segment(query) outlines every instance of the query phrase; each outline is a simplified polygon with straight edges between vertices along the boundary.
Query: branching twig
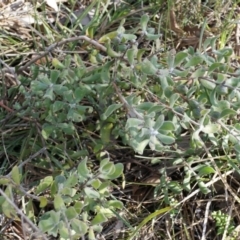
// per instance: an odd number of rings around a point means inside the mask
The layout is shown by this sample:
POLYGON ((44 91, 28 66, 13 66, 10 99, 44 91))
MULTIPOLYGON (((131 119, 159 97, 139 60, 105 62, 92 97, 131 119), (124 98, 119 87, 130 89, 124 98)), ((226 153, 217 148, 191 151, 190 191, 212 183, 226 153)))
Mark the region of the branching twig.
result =
POLYGON ((94 40, 86 36, 77 36, 79 37, 74 37, 62 40, 62 41, 55 43, 51 45, 47 48, 46 47, 46 51, 40 54, 36 57, 34 58, 26 64, 18 69, 17 72, 17 73, 21 73, 25 70, 31 65, 40 59, 44 57, 54 50, 55 48, 65 44, 71 42, 82 40, 88 42, 93 45, 98 49, 105 52, 107 51, 106 47, 94 40))

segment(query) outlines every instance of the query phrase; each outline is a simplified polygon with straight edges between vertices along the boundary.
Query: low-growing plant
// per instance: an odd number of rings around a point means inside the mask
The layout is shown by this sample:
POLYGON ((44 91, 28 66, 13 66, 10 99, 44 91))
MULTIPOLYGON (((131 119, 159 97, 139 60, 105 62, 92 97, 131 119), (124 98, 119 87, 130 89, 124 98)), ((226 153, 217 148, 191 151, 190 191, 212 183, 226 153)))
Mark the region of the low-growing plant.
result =
MULTIPOLYGON (((27 145, 33 146, 36 151, 43 145, 46 149, 46 158, 37 165, 60 170, 63 174, 55 174, 55 178, 48 176, 35 185, 34 195, 38 197, 40 208, 44 210, 51 200, 54 204, 51 210, 42 211, 37 225, 42 231, 54 236, 60 235, 62 239, 76 239, 88 233, 89 239, 95 239, 95 232, 102 232, 102 223, 114 216, 114 211, 120 211, 123 206, 121 202, 113 198, 110 189, 114 182, 123 172, 123 163, 112 163, 109 158, 101 159, 100 155, 105 150, 110 152, 126 146, 139 154, 154 152, 173 159, 172 165, 179 165, 183 167, 183 182, 166 179, 163 174, 158 193, 165 195, 165 204, 170 205, 169 201, 184 191, 191 192, 197 185, 203 194, 209 193, 212 174, 217 174, 227 188, 227 183, 222 175, 226 169, 238 170, 240 148, 239 141, 240 128, 238 120, 240 96, 239 92, 240 76, 239 70, 229 64, 233 52, 231 48, 216 49, 216 38, 209 38, 204 41, 201 52, 191 47, 177 53, 167 48, 165 54, 161 53, 160 33, 151 28, 148 15, 144 14, 141 18, 138 33, 128 33, 125 29, 123 20, 117 30, 106 34, 99 39, 102 51, 95 49, 90 45, 85 47, 89 52, 89 59, 91 66, 86 65, 80 55, 67 56, 64 61, 52 58, 52 69, 48 66, 32 66, 32 77, 21 77, 18 92, 24 100, 14 103, 13 108, 19 119, 28 119, 31 125, 32 134, 27 145), (143 40, 148 41, 151 51, 141 46, 143 40), (98 169, 94 170, 92 160, 99 161, 98 169), (229 153, 234 154, 235 158, 230 160, 229 153), (208 47, 212 49, 211 53, 208 52, 208 47), (218 156, 219 151, 224 156, 218 156)), ((12 180, 15 184, 10 184, 5 191, 10 198, 13 188, 18 193, 22 177, 17 168, 13 168, 12 180)), ((3 206, 9 206, 1 209, 9 218, 13 213, 9 204, 4 201, 3 206)), ((20 146, 22 159, 29 154, 26 145, 20 146)), ((31 210, 31 200, 27 207, 31 210)), ((238 196, 231 192, 237 201, 238 196)))

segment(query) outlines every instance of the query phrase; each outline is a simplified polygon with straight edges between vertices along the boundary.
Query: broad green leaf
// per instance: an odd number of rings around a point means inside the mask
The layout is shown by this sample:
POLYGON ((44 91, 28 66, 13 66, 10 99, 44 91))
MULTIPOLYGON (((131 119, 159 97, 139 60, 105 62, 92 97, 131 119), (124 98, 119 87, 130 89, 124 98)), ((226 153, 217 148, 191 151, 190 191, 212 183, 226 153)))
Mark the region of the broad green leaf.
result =
POLYGON ((235 150, 239 153, 240 153, 240 144, 238 142, 234 147, 235 150))
POLYGON ((38 225, 40 229, 44 232, 48 232, 50 230, 54 227, 52 220, 53 219, 48 218, 50 219, 44 220, 40 220, 39 225, 38 225))
POLYGON ((15 183, 15 184, 20 185, 21 180, 21 176, 19 170, 20 169, 16 166, 15 166, 12 168, 11 175, 12 178, 15 183))
POLYGON ((69 239, 69 233, 68 229, 63 222, 62 220, 59 224, 58 229, 59 227, 59 232, 61 239, 69 239))
POLYGON ((169 131, 174 131, 175 130, 175 126, 174 126, 173 122, 169 121, 165 121, 164 123, 163 121, 162 127, 161 125, 160 130, 169 131))
POLYGON ((170 144, 172 144, 176 141, 175 140, 173 137, 171 137, 160 133, 156 135, 159 140, 164 144, 168 144, 166 145, 170 144))
POLYGON ((100 198, 100 196, 99 192, 94 190, 94 189, 87 187, 85 187, 84 190, 85 194, 90 198, 96 199, 100 198))
POLYGON ((87 92, 86 88, 79 87, 75 89, 74 94, 76 101, 79 102, 88 94, 88 90, 87 92))
POLYGON ((100 131, 100 135, 101 139, 105 145, 106 144, 109 143, 111 139, 110 136, 111 138, 111 133, 114 125, 111 123, 106 123, 101 127, 100 131))
POLYGON ((216 86, 216 84, 207 80, 203 79, 202 79, 200 80, 199 80, 202 86, 210 90, 213 90, 216 86))
POLYGON ((77 213, 75 208, 71 206, 67 208, 65 212, 65 214, 68 219, 69 220, 77 217, 78 215, 78 213, 77 213))
POLYGON ((174 107, 174 105, 179 98, 181 96, 177 93, 175 93, 171 95, 169 100, 170 106, 170 107, 174 107))
POLYGON ((90 227, 89 230, 88 235, 88 239, 91 240, 96 240, 96 238, 92 227, 90 227))
POLYGON ((45 177, 45 178, 41 180, 39 184, 35 190, 35 194, 37 194, 37 195, 44 192, 53 182, 53 178, 52 176, 49 176, 45 177))
POLYGON ((77 191, 75 188, 63 187, 65 188, 61 189, 61 194, 65 195, 66 196, 74 197, 77 191))
POLYGON ((116 31, 112 32, 111 32, 104 35, 97 41, 100 43, 106 43, 104 42, 108 41, 108 39, 113 39, 117 37, 118 36, 118 32, 116 31))
POLYGON ((55 98, 55 96, 53 92, 53 88, 50 86, 46 91, 46 92, 43 97, 43 98, 47 98, 53 101, 55 98))
POLYGON ((86 158, 80 162, 77 169, 78 175, 82 177, 87 179, 87 178, 91 177, 91 174, 87 166, 87 158, 86 158))
POLYGON ((153 75, 157 73, 158 70, 146 57, 143 62, 139 63, 137 66, 137 68, 145 74, 149 75, 153 75))
POLYGON ((53 113, 57 112, 63 109, 65 109, 63 108, 67 105, 63 102, 61 101, 55 101, 52 106, 53 113))
POLYGON ((200 56, 193 56, 192 58, 188 59, 187 63, 183 66, 186 68, 199 65, 200 64, 204 61, 203 60, 200 56))
POLYGON ((101 175, 108 176, 110 174, 114 173, 115 169, 114 164, 112 162, 108 162, 108 163, 101 167, 100 167, 99 171, 103 174, 101 175))
POLYGON ((4 201, 4 202, 1 207, 4 214, 4 215, 10 219, 14 220, 18 220, 20 218, 18 218, 16 210, 14 209, 8 201, 4 201))
POLYGON ((164 122, 164 115, 162 114, 160 115, 159 116, 156 121, 154 125, 154 129, 157 130, 160 128, 161 128, 161 127, 164 122))
POLYGON ((42 196, 39 197, 40 203, 39 207, 42 208, 43 208, 47 205, 48 201, 46 197, 42 196))
POLYGON ((168 184, 169 189, 174 193, 176 194, 180 194, 181 193, 183 189, 180 184, 176 181, 170 181, 168 184))
POLYGON ((122 38, 126 41, 133 41, 137 39, 137 36, 132 34, 124 34, 126 33, 122 34, 122 38))
POLYGON ((77 201, 74 205, 75 211, 79 214, 80 214, 84 206, 83 202, 77 201))
POLYGON ((127 57, 128 60, 130 65, 133 66, 135 61, 135 59, 137 52, 135 51, 138 51, 134 48, 130 49, 128 49, 126 53, 127 57))
POLYGON ((145 32, 147 31, 147 25, 149 20, 149 16, 146 14, 145 14, 143 15, 142 16, 140 21, 141 29, 144 33, 145 32))
POLYGON ((84 235, 87 233, 88 229, 88 225, 86 223, 75 218, 74 220, 73 218, 70 222, 72 228, 75 232, 79 234, 84 235))
POLYGON ((143 142, 138 142, 134 140, 130 143, 131 145, 138 154, 143 154, 144 149, 145 149, 149 142, 149 140, 147 139, 145 140, 141 141, 143 142))
POLYGON ((54 197, 54 207, 56 210, 60 210, 64 208, 65 208, 65 206, 64 202, 62 198, 59 194, 56 194, 54 197))
POLYGON ((110 208, 117 209, 123 209, 124 205, 121 201, 117 200, 110 200, 107 202, 107 206, 110 208))
POLYGON ((191 77, 193 78, 197 78, 198 80, 199 77, 203 77, 206 73, 206 70, 203 68, 198 68, 197 70, 192 73, 191 77))
POLYGON ((122 104, 113 104, 109 106, 108 107, 104 113, 103 112, 102 119, 105 120, 113 113, 113 112, 122 107, 122 104))
POLYGON ((5 177, 1 177, 0 180, 0 185, 7 185, 12 181, 10 179, 5 177))
POLYGON ((108 219, 103 215, 105 214, 103 214, 101 212, 97 213, 97 214, 93 219, 91 222, 92 225, 95 225, 103 223, 107 221, 108 219))
POLYGON ((183 61, 187 59, 188 54, 185 52, 178 52, 175 56, 174 63, 174 67, 179 66, 183 61))
POLYGON ((57 69, 64 69, 65 67, 57 58, 53 58, 52 61, 52 65, 57 69))
POLYGON ((152 151, 161 151, 163 146, 156 137, 155 135, 154 135, 150 137, 149 142, 149 147, 150 147, 152 151))
POLYGON ((115 171, 112 173, 107 175, 108 179, 117 179, 123 172, 123 168, 124 168, 122 163, 118 163, 114 165, 115 167, 115 171))
POLYGON ((228 87, 222 85, 218 85, 216 88, 216 93, 223 95, 229 94, 228 93, 228 87))
POLYGON ((146 33, 146 39, 152 41, 159 39, 161 36, 161 34, 151 34, 147 32, 146 33))
POLYGON ((199 171, 199 175, 200 177, 205 175, 209 176, 208 175, 215 173, 215 171, 212 167, 208 166, 203 166, 197 171, 199 171))
POLYGON ((147 49, 139 49, 137 53, 137 58, 138 62, 142 62, 142 57, 146 50, 147 49))
POLYGON ((139 126, 143 125, 144 124, 144 120, 135 118, 129 118, 128 117, 127 122, 125 127, 127 131, 128 129, 133 127, 136 128, 139 126))
POLYGON ((237 115, 237 112, 231 109, 225 109, 221 112, 220 117, 223 118, 227 116, 232 115, 234 116, 237 115))
POLYGON ((102 182, 98 179, 94 179, 90 181, 91 186, 95 189, 97 190, 101 185, 102 182))

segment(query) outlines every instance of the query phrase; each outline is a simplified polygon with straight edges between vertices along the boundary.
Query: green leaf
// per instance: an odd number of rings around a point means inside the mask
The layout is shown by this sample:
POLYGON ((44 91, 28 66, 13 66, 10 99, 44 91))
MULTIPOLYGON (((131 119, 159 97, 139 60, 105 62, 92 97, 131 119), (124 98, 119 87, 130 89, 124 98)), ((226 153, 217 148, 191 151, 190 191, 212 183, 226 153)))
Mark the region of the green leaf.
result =
POLYGON ((240 153, 240 144, 238 142, 234 147, 235 150, 239 153, 240 153))
POLYGON ((77 172, 80 177, 84 178, 88 179, 87 178, 91 177, 91 174, 88 168, 87 167, 87 158, 86 158, 80 162, 77 169, 77 172))
POLYGON ((146 33, 146 39, 152 41, 154 41, 160 38, 161 36, 161 34, 151 34, 147 32, 146 33))
POLYGON ((136 53, 137 55, 137 50, 134 48, 130 49, 128 49, 126 53, 127 57, 128 60, 130 65, 133 66, 135 61, 136 53))
POLYGON ((137 39, 137 36, 132 34, 124 34, 126 33, 122 34, 122 38, 126 41, 133 41, 137 39))
POLYGON ((79 87, 75 89, 74 94, 76 101, 79 102, 87 95, 88 91, 86 91, 86 88, 79 87))
POLYGON ((183 188, 187 191, 191 191, 191 183, 190 185, 191 181, 190 183, 191 177, 192 176, 190 172, 191 171, 186 171, 185 176, 183 182, 183 188))
POLYGON ((39 197, 40 203, 39 207, 42 208, 44 208, 47 204, 48 202, 46 197, 42 196, 39 197))
POLYGON ((16 166, 15 166, 12 168, 11 175, 12 178, 15 183, 15 184, 20 185, 21 180, 21 176, 19 170, 20 169, 16 166))
POLYGON ((163 121, 162 127, 161 125, 160 130, 169 131, 174 131, 175 130, 175 126, 174 126, 173 122, 169 121, 165 121, 164 123, 163 121))
POLYGON ((124 168, 122 163, 118 163, 114 165, 115 169, 116 170, 112 173, 107 175, 108 179, 112 179, 110 180, 117 179, 123 172, 123 168, 124 168))
POLYGON ((97 190, 101 185, 103 183, 98 179, 94 179, 90 181, 91 186, 95 189, 97 190))
POLYGON ((64 102, 60 101, 55 101, 52 106, 53 113, 57 112, 63 109, 66 105, 64 102))
POLYGON ((54 197, 54 207, 56 210, 60 210, 64 208, 65 208, 65 206, 64 202, 62 198, 59 194, 56 194, 54 197))
POLYGON ((105 215, 100 212, 98 213, 97 214, 91 222, 92 225, 95 225, 103 223, 107 221, 108 219, 104 216, 105 215))
POLYGON ((144 33, 145 31, 146 33, 147 27, 147 25, 149 20, 149 16, 147 14, 145 14, 143 15, 142 16, 140 21, 141 29, 144 33))
POLYGON ((174 63, 174 67, 179 66, 183 61, 187 59, 188 54, 185 52, 178 52, 175 56, 174 63))
POLYGON ((210 192, 212 191, 210 189, 206 187, 205 183, 202 181, 198 181, 198 185, 202 193, 207 194, 210 192))
POLYGON ((200 82, 202 86, 210 90, 213 90, 216 86, 216 84, 207 80, 203 79, 201 79, 200 82))
POLYGON ((161 127, 164 121, 164 115, 162 114, 160 115, 159 116, 156 121, 154 125, 154 129, 157 130, 161 127))
POLYGON ((4 214, 4 215, 10 219, 14 220, 18 220, 19 219, 17 215, 17 212, 16 211, 8 201, 4 201, 4 202, 1 207, 4 214))
POLYGON ((46 177, 40 181, 40 182, 35 191, 36 196, 37 195, 44 192, 53 182, 53 178, 52 176, 48 176, 46 177))
POLYGON ((110 139, 113 126, 113 124, 111 123, 106 123, 101 127, 100 131, 100 135, 101 139, 105 145, 106 144, 109 143, 111 139, 110 139))
POLYGON ((143 154, 144 149, 145 149, 149 142, 149 140, 147 139, 144 140, 140 142, 138 142, 135 140, 131 141, 130 143, 131 145, 138 154, 143 154))
POLYGON ((139 63, 137 66, 137 68, 143 72, 145 74, 149 75, 153 75, 157 73, 158 70, 146 57, 143 62, 139 63))
POLYGON ((100 167, 99 171, 101 172, 103 176, 108 176, 108 174, 110 174, 114 173, 115 169, 114 164, 112 162, 108 162, 108 163, 100 167))
POLYGON ((176 194, 180 194, 182 191, 183 190, 180 184, 176 181, 170 181, 170 183, 168 183, 168 186, 171 191, 176 194))
POLYGON ((79 234, 84 235, 87 233, 88 229, 88 225, 84 222, 77 219, 72 219, 70 223, 72 228, 75 232, 79 234))
POLYGON ((125 125, 126 130, 130 130, 128 129, 133 127, 136 128, 139 126, 144 124, 144 120, 135 118, 128 118, 127 120, 126 127, 125 125))
POLYGON ((117 200, 111 200, 107 202, 108 207, 112 209, 112 208, 115 209, 123 209, 124 205, 121 201, 117 200))
POLYGON ((225 118, 227 116, 231 115, 236 116, 237 114, 237 112, 231 109, 225 109, 221 112, 220 116, 221 118, 225 118))
POLYGON ((58 228, 59 228, 59 232, 61 239, 69 239, 69 233, 68 229, 63 222, 64 221, 60 221, 58 228))
POLYGON ((90 198, 96 199, 100 198, 100 196, 99 192, 98 192, 91 188, 87 187, 85 187, 84 190, 85 194, 90 198))
POLYGON ((176 93, 172 94, 171 94, 169 101, 170 103, 170 107, 172 108, 177 100, 179 99, 180 95, 176 93))
POLYGON ((208 166, 203 166, 197 171, 199 171, 199 175, 200 177, 205 175, 209 176, 208 175, 215 173, 215 171, 212 167, 208 166))
POLYGON ((108 107, 104 113, 103 112, 102 119, 105 120, 113 113, 113 112, 122 107, 123 104, 113 104, 109 106, 108 107))
POLYGON ((142 57, 146 50, 147 49, 139 49, 137 53, 137 58, 138 62, 142 62, 142 57))
POLYGON ((160 133, 159 133, 155 136, 164 144, 168 144, 166 145, 173 144, 175 141, 176 140, 172 137, 165 135, 164 135, 160 133))
POLYGON ((66 216, 69 220, 77 217, 78 215, 78 213, 77 213, 75 208, 71 206, 70 207, 66 209, 65 214, 66 216))
POLYGON ((53 92, 53 88, 50 86, 46 91, 46 92, 43 97, 43 98, 47 98, 53 101, 55 98, 55 96, 53 92))
POLYGON ((188 59, 188 60, 184 67, 186 68, 199 65, 200 64, 204 61, 203 60, 200 56, 193 56, 192 58, 188 59))
POLYGON ((82 202, 78 201, 74 204, 75 211, 79 214, 80 214, 84 206, 84 204, 82 202))

